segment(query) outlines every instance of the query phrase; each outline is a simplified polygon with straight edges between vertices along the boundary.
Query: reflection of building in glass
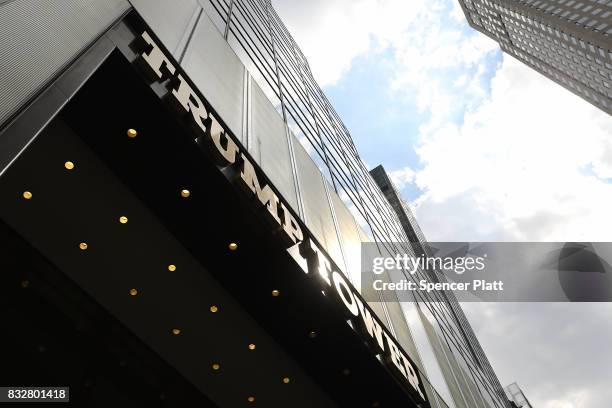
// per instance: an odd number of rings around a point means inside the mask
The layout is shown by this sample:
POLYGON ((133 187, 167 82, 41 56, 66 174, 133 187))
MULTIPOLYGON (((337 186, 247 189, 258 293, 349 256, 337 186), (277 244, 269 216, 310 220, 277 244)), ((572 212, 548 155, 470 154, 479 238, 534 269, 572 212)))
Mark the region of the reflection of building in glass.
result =
MULTIPOLYGON (((315 81, 306 60, 269 1, 263 0, 111 0, 60 0, 44 6, 33 0, 18 0, 0 3, 0 63, 0 83, 5 84, 0 100, 0 235, 7 246, 0 248, 0 262, 6 262, 2 285, 21 316, 7 316, 23 326, 10 341, 22 361, 3 355, 12 369, 25 377, 39 372, 36 383, 72 384, 75 401, 98 401, 108 389, 114 400, 156 404, 160 399, 174 407, 198 400, 198 406, 240 406, 257 401, 263 406, 384 406, 474 408, 508 408, 505 394, 456 301, 445 294, 418 294, 414 302, 400 305, 396 298, 368 305, 387 334, 413 361, 428 403, 423 403, 409 383, 396 380, 409 375, 353 329, 359 322, 329 307, 330 298, 310 281, 316 273, 302 273, 314 264, 299 257, 314 250, 278 237, 294 225, 287 221, 292 215, 305 234, 329 259, 330 267, 359 287, 361 242, 374 242, 382 255, 424 252, 425 238, 398 192, 375 171, 372 178, 361 159, 345 126, 315 81), (241 154, 237 162, 220 164, 219 147, 228 149, 232 141, 241 154), (63 363, 50 373, 40 352, 63 363), (260 178, 243 189, 247 172, 260 178), (211 130, 214 117, 227 137, 211 130), (58 330, 42 323, 58 320, 64 322, 58 330), (246 189, 250 199, 239 198, 246 189), (21 38, 21 46, 8 39, 21 38)), ((434 279, 424 271, 417 271, 417 279, 434 279)))
POLYGON ((517 383, 513 383, 504 388, 507 394, 510 401, 514 403, 516 407, 523 408, 534 408, 530 403, 517 383))
POLYGON ((556 82, 608 113, 612 113, 612 4, 607 1, 589 0, 585 1, 549 0, 544 1, 524 0, 459 0, 470 26, 499 42, 501 49, 556 82))

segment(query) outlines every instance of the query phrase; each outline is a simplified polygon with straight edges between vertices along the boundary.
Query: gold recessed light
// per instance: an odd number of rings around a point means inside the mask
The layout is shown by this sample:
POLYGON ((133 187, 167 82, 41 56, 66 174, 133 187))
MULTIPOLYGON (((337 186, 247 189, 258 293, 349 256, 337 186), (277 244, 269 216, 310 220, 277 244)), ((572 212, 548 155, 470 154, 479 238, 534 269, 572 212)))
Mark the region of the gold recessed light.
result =
POLYGON ((189 190, 185 189, 182 189, 180 193, 183 198, 188 198, 190 195, 191 194, 189 190))
POLYGON ((212 365, 212 369, 216 371, 218 371, 220 368, 220 364, 216 363, 213 363, 212 365))
POLYGON ((317 337, 317 335, 316 331, 310 331, 308 335, 311 339, 313 339, 317 337))
POLYGON ((255 402, 255 397, 253 396, 249 396, 247 399, 247 401, 251 403, 255 402))
POLYGON ((30 282, 27 280, 25 280, 21 282, 21 286, 22 288, 26 288, 28 287, 30 282))
POLYGON ((271 291, 273 297, 278 297, 280 295, 280 291, 275 289, 276 290, 272 290, 272 293, 271 291))
POLYGON ((290 378, 288 377, 284 377, 282 380, 283 383, 285 384, 289 384, 290 382, 290 378))
POLYGON ((119 222, 122 224, 124 224, 128 223, 128 218, 126 216, 122 216, 119 218, 119 222))
POLYGON ((231 251, 236 251, 238 247, 238 244, 234 242, 233 242, 229 244, 228 247, 231 251))
POLYGON ((181 329, 175 328, 172 329, 172 334, 175 335, 180 335, 181 333, 181 329))
POLYGON ((211 313, 217 313, 218 311, 218 307, 216 305, 212 305, 211 307, 210 305, 210 309, 211 313))
POLYGON ((134 288, 132 288, 131 290, 130 288, 129 294, 132 296, 136 296, 138 294, 138 290, 134 288))
POLYGON ((130 138, 135 138, 138 134, 138 133, 135 129, 131 129, 131 128, 127 130, 127 136, 130 138))
POLYGON ((64 165, 64 166, 67 170, 71 170, 74 169, 75 166, 73 162, 71 161, 66 161, 64 165))
POLYGON ((168 269, 171 273, 172 272, 176 271, 177 267, 173 264, 169 264, 171 265, 168 265, 168 269))
POLYGON ((86 250, 88 248, 88 244, 84 242, 82 242, 79 244, 79 248, 82 250, 86 250))
POLYGON ((256 345, 254 343, 250 343, 248 346, 249 351, 250 350, 254 350, 256 349, 256 345))
POLYGON ((24 191, 23 194, 23 198, 27 200, 30 200, 33 196, 31 192, 29 191, 24 191))

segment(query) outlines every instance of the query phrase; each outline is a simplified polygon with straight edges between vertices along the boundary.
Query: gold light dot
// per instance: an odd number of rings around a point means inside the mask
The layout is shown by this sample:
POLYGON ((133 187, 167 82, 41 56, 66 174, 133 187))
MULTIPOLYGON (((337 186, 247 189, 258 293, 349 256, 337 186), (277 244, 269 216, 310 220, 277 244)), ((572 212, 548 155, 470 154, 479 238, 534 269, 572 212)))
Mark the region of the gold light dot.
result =
POLYGON ((88 244, 84 242, 82 242, 79 244, 79 248, 82 250, 86 250, 88 248, 88 244))
POLYGON ((184 198, 188 198, 190 195, 191 194, 189 190, 185 189, 182 189, 180 195, 184 198))
POLYGON ((134 288, 132 288, 131 290, 130 288, 129 294, 132 296, 136 296, 138 294, 138 290, 134 288))
POLYGON ((177 328, 173 328, 172 330, 172 334, 175 335, 179 335, 181 334, 181 330, 177 328))
POLYGON ((177 267, 173 264, 169 264, 171 265, 168 265, 168 269, 171 273, 172 272, 176 271, 177 267))
POLYGON ((64 165, 67 170, 71 170, 74 169, 75 166, 73 162, 71 161, 66 161, 64 165))
POLYGON ((213 365, 212 363, 212 369, 216 371, 220 369, 220 365, 218 363, 214 363, 213 365))
POLYGON ((23 198, 27 200, 30 200, 33 196, 31 192, 29 191, 24 191, 23 194, 23 198))
POLYGON ((247 399, 247 401, 251 403, 255 402, 255 397, 253 396, 249 396, 247 399))
POLYGON ((231 251, 236 251, 238 247, 238 244, 234 242, 233 242, 229 244, 228 247, 231 251))
POLYGON ((256 349, 256 345, 252 343, 248 345, 248 349, 250 350, 254 350, 256 349))
POLYGON ((131 129, 131 128, 127 130, 127 136, 131 138, 135 138, 138 134, 138 133, 135 129, 131 129))
POLYGON ((218 307, 216 305, 212 305, 211 307, 210 305, 210 309, 211 313, 217 313, 218 311, 218 307))
POLYGON ((29 285, 29 281, 27 280, 25 280, 21 282, 22 289, 23 288, 27 288, 29 285))
POLYGON ((290 378, 288 377, 284 377, 282 380, 283 383, 285 384, 289 384, 290 382, 290 378))
POLYGON ((280 294, 279 290, 275 290, 277 289, 273 290, 272 291, 272 296, 274 297, 278 297, 280 294))
POLYGON ((126 224, 128 222, 128 218, 126 216, 122 216, 119 218, 119 222, 122 224, 126 224))
POLYGON ((312 339, 316 338, 317 337, 317 333, 314 331, 310 331, 312 332, 309 332, 308 336, 312 339))

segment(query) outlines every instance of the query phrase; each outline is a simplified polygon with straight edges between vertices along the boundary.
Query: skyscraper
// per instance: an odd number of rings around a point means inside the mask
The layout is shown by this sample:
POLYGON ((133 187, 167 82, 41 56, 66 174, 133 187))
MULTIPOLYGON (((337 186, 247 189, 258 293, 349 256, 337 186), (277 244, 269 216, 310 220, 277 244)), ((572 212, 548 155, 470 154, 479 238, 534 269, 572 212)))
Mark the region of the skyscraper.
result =
POLYGON ((605 0, 459 0, 468 22, 475 29, 497 41, 503 51, 509 54, 608 113, 612 113, 612 1, 605 0))
MULTIPOLYGON (((172 406, 239 407, 254 403, 274 407, 390 406, 452 408, 507 408, 505 394, 456 301, 437 293, 419 295, 403 306, 396 298, 368 302, 359 289, 361 243, 372 243, 381 254, 418 253, 408 226, 418 227, 413 218, 406 221, 367 171, 345 125, 317 84, 305 58, 271 4, 265 0, 60 0, 47 4, 32 0, 16 0, 0 3, 0 219, 2 297, 10 307, 0 308, 1 317, 13 327, 0 351, 4 365, 2 384, 69 384, 71 401, 80 406, 98 406, 104 401, 172 406)), ((429 279, 426 271, 417 271, 420 278, 429 279)))
MULTIPOLYGON (((458 406, 483 406, 484 401, 479 400, 479 395, 496 395, 492 406, 503 406, 506 402, 499 398, 501 386, 457 299, 450 293, 442 293, 438 308, 430 308, 429 304, 433 299, 416 299, 415 304, 406 307, 416 309, 422 325, 427 333, 433 352, 441 369, 440 373, 445 382, 438 377, 437 387, 447 391, 446 397, 458 406), (477 391, 482 385, 486 391, 482 394, 477 391), (447 332, 445 328, 452 328, 447 332)), ((406 201, 404 200, 382 165, 379 165, 369 172, 393 208, 408 238, 412 250, 416 256, 431 256, 431 250, 423 233, 406 201)), ((446 282, 446 276, 438 270, 426 270, 427 279, 436 282, 446 282)), ((417 331, 421 328, 414 323, 410 330, 417 331)), ((429 345, 420 345, 421 350, 429 345)))

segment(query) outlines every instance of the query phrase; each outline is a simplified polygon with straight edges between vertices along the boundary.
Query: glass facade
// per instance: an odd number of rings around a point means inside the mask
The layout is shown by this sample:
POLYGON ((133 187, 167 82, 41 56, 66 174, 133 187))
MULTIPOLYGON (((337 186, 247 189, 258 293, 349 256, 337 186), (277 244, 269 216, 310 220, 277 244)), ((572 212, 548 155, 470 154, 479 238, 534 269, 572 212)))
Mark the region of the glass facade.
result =
POLYGON ((550 0, 546 1, 526 0, 505 1, 501 0, 460 0, 467 19, 471 26, 499 42, 501 49, 605 111, 612 114, 612 0, 550 0))
MULTIPOLYGON (((316 82, 304 56, 268 0, 187 0, 176 2, 158 0, 104 1, 63 0, 53 9, 41 10, 41 16, 28 14, 30 0, 4 3, 0 17, 2 38, 20 38, 27 33, 28 43, 49 45, 15 55, 19 48, 7 41, 0 42, 0 46, 12 64, 10 70, 0 70, 0 80, 7 90, 0 98, 0 125, 4 125, 59 73, 132 7, 142 18, 210 103, 223 122, 243 145, 334 261, 359 288, 360 275, 359 254, 361 242, 375 242, 383 256, 401 253, 418 255, 428 250, 424 237, 411 213, 390 182, 370 173, 359 156, 348 130, 316 82), (85 14, 67 21, 59 18, 63 9, 78 9, 85 14), (28 88, 23 86, 23 73, 32 73, 28 88), (27 15, 31 24, 9 24, 27 15), (54 32, 53 44, 46 42, 48 32, 54 32), (87 3, 89 8, 72 7, 77 3, 87 3), (30 30, 32 24, 41 29, 30 30)), ((396 297, 382 299, 371 306, 405 350, 412 356, 422 372, 429 399, 433 407, 508 407, 508 402, 502 388, 456 300, 449 294, 419 294, 413 303, 400 305, 396 297)), ((412 279, 441 279, 436 275, 420 269, 412 279)))
MULTIPOLYGON (((208 58, 198 61, 200 65, 212 64, 218 53, 209 54, 224 40, 246 68, 245 95, 242 104, 226 104, 233 109, 242 109, 243 124, 231 127, 263 169, 269 171, 272 179, 289 176, 288 171, 292 169, 297 200, 295 209, 335 262, 359 288, 359 266, 355 261, 356 246, 363 240, 377 243, 381 254, 392 255, 398 253, 419 254, 425 246, 425 238, 409 211, 399 211, 367 169, 359 155, 348 130, 316 82, 306 59, 269 1, 263 0, 200 0, 201 12, 196 14, 195 23, 185 25, 183 37, 193 37, 203 30, 200 26, 207 26, 209 37, 187 45, 187 52, 175 51, 186 63, 191 47, 208 53, 208 58), (285 143, 276 119, 270 119, 272 107, 285 125, 285 143), (281 168, 270 161, 286 162, 287 156, 278 150, 289 151, 292 166, 285 165, 281 168), (263 94, 270 100, 265 112, 269 120, 260 116, 264 105, 263 94), (201 47, 212 41, 217 44, 213 47, 201 47), (267 159, 264 152, 273 149, 267 159)), ((456 300, 439 294, 420 295, 412 305, 400 306, 397 297, 382 300, 371 305, 405 349, 414 351, 416 360, 424 374, 425 387, 432 405, 436 407, 506 407, 508 403, 502 388, 456 300), (416 307, 420 327, 410 327, 405 310, 416 307), (435 382, 428 378, 429 371, 439 374, 435 382), (413 330, 428 334, 414 338, 413 330), (420 353, 421 348, 434 350, 430 353, 420 353)), ((213 88, 208 94, 211 103, 223 116, 224 96, 219 98, 219 109, 213 88)), ((136 8, 154 29, 160 16, 147 17, 146 12, 136 8)), ((432 279, 428 272, 420 270, 413 279, 432 279)), ((223 52, 222 61, 231 60, 223 52)), ((218 75, 230 75, 221 69, 218 75)), ((242 115, 238 112, 229 118, 242 115)), ((401 279, 391 276, 387 279, 401 279)))
MULTIPOLYGON (((434 387, 450 397, 450 405, 458 407, 507 407, 501 386, 464 313, 451 291, 438 296, 431 296, 418 292, 414 304, 404 306, 413 330, 427 333, 420 336, 420 342, 421 357, 425 363, 425 371, 429 374, 434 387)), ((378 166, 369 172, 395 211, 416 255, 432 255, 426 240, 408 205, 402 198, 382 166, 378 166)), ((428 270, 426 279, 434 281, 445 281, 444 275, 433 270, 428 270)))
POLYGON ((212 0, 204 9, 215 13, 211 18, 215 21, 219 30, 248 69, 250 74, 269 98, 287 124, 289 129, 305 147, 334 190, 364 221, 362 228, 378 242, 406 241, 406 237, 398 224, 393 211, 369 176, 361 160, 348 131, 316 82, 305 58, 269 1, 247 0, 234 0, 226 2, 212 0))
MULTIPOLYGON (((211 0, 202 3, 217 29, 245 65, 252 79, 268 98, 286 124, 290 138, 296 163, 298 185, 301 192, 301 212, 306 223, 314 232, 340 267, 346 267, 352 257, 346 255, 351 240, 347 240, 340 246, 335 232, 328 226, 338 222, 338 213, 344 210, 338 197, 342 197, 356 219, 362 220, 360 226, 373 241, 378 243, 381 252, 391 254, 406 252, 413 254, 423 250, 424 237, 412 215, 407 222, 413 228, 406 228, 400 216, 360 159, 349 132, 314 79, 306 59, 270 3, 263 0, 234 0, 227 2, 211 0), (313 197, 322 197, 326 190, 335 196, 331 210, 313 197), (325 182, 316 175, 316 166, 325 177, 325 182), (309 153, 313 163, 305 157, 309 153)), ((436 384, 428 388, 432 402, 443 407, 455 402, 455 406, 476 407, 504 407, 507 402, 502 388, 456 300, 448 298, 424 298, 416 299, 421 317, 429 328, 429 341, 439 342, 438 352, 433 354, 436 360, 423 365, 426 373, 442 364, 444 382, 454 384, 451 402, 446 402, 435 390, 436 384)), ((406 325, 401 310, 390 310, 392 302, 382 303, 380 312, 391 329, 400 337, 406 325)), ((401 342, 408 349, 414 341, 410 336, 401 342)), ((424 271, 418 271, 419 278, 430 279, 424 271)), ((256 148, 250 144, 250 151, 256 148)))

